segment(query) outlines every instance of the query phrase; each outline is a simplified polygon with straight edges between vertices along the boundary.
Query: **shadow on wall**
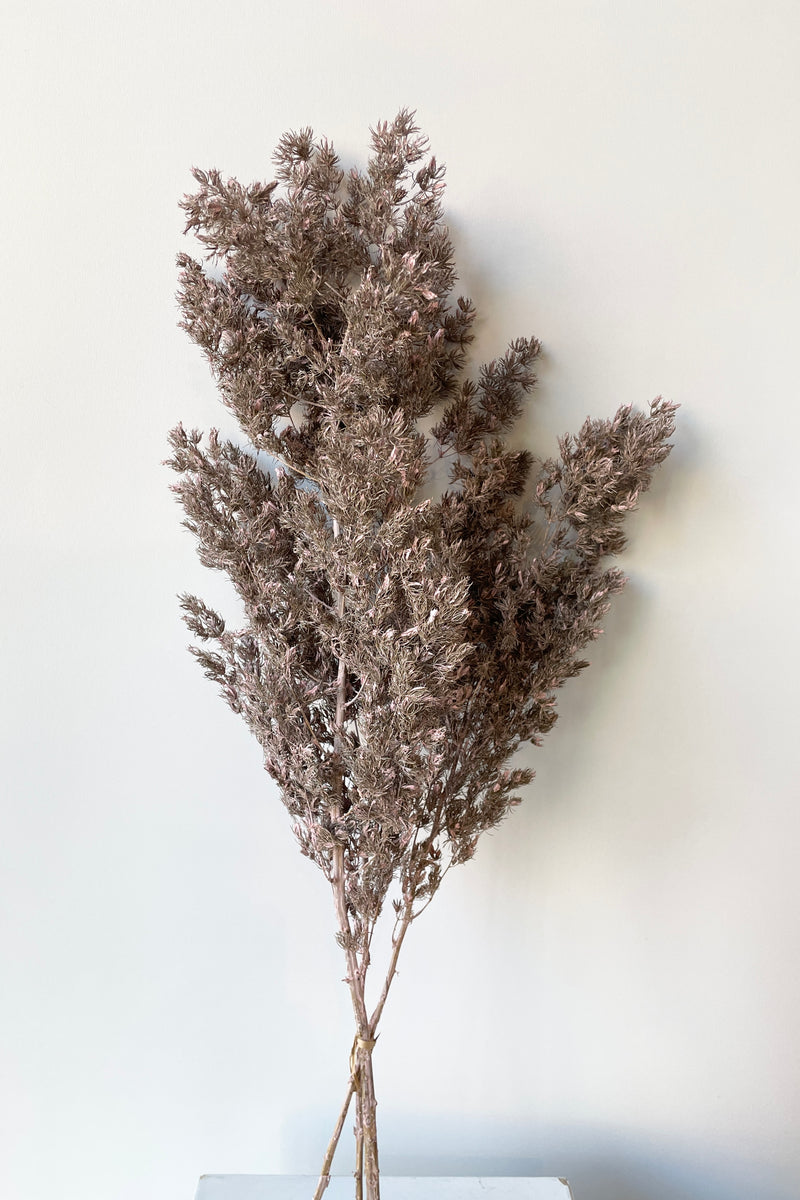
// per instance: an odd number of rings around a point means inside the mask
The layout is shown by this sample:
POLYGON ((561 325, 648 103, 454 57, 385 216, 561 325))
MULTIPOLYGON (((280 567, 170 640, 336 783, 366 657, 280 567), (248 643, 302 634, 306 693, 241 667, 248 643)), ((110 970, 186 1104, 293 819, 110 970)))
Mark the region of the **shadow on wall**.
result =
MULTIPOLYGON (((536 1152, 546 1138, 528 1124, 461 1117, 403 1117, 386 1114, 382 1123, 381 1172, 388 1176, 563 1176, 569 1179, 575 1200, 797 1200, 797 1189, 781 1178, 775 1165, 755 1162, 736 1156, 725 1147, 710 1145, 701 1156, 695 1148, 680 1148, 644 1135, 611 1130, 572 1127, 567 1131, 550 1130, 546 1137, 547 1153, 536 1152), (398 1150, 398 1131, 402 1130, 403 1151, 398 1150)), ((306 1173, 318 1170, 308 1136, 310 1124, 307 1113, 286 1122, 283 1132, 283 1170, 306 1173)), ((333 1170, 339 1175, 350 1172, 350 1147, 346 1125, 333 1170)))

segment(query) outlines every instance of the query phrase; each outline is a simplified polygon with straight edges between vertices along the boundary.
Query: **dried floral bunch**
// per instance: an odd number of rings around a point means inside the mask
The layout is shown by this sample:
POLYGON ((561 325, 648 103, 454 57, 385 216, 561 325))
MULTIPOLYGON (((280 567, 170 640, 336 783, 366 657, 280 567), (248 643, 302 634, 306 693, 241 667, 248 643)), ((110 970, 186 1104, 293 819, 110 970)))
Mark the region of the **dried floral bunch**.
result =
POLYGON ((374 129, 367 170, 343 172, 331 145, 306 129, 283 136, 275 153, 276 181, 245 186, 214 171, 193 170, 199 188, 182 201, 188 225, 206 251, 206 264, 179 254, 181 325, 206 353, 225 403, 237 419, 250 448, 178 425, 170 434, 177 491, 204 565, 227 572, 244 604, 246 624, 235 631, 194 595, 181 597, 187 625, 205 646, 192 652, 263 746, 265 767, 278 784, 302 851, 319 866, 332 888, 356 1024, 347 1094, 315 1193, 321 1196, 352 1096, 356 1098, 356 1196, 378 1200, 379 1176, 372 1052, 403 939, 452 866, 472 858, 479 835, 503 820, 533 772, 507 766, 523 742, 537 745, 556 720, 555 689, 588 664, 580 657, 624 577, 605 561, 624 547, 623 520, 670 449, 675 406, 657 399, 646 416, 623 406, 611 420, 587 420, 578 435, 561 439, 559 458, 543 461, 509 447, 503 437, 523 411, 540 345, 522 337, 470 379, 461 375, 476 313, 469 299, 450 300, 455 277, 452 246, 442 219, 443 167, 432 156, 409 111, 374 129), (397 918, 378 1004, 370 1012, 364 996, 373 932, 388 898, 397 918), (450 486, 435 498, 421 498, 434 463, 450 459, 450 486))

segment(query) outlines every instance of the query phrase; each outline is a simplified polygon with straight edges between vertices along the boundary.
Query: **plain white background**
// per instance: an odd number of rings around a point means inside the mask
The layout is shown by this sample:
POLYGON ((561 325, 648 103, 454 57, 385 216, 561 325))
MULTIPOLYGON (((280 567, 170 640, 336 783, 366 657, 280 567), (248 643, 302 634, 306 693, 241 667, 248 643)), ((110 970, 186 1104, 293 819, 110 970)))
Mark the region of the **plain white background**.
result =
POLYGON ((482 313, 475 360, 499 353, 511 337, 535 332, 545 344, 538 397, 521 438, 544 454, 586 417, 663 395, 682 404, 677 447, 634 520, 624 567, 630 577, 584 675, 563 689, 560 723, 533 759, 539 775, 520 810, 453 876, 410 938, 375 1057, 386 1173, 566 1174, 582 1200, 789 1200, 800 1191, 800 952, 797 783, 798 575, 798 154, 800 10, 793 2, 478 2, 108 3, 33 3, 3 7, 2 118, 2 720, 0 1193, 5 1200, 189 1200, 200 1172, 314 1172, 344 1091, 350 1017, 326 884, 298 851, 256 745, 188 656, 175 593, 190 589, 230 610, 225 581, 200 567, 161 465, 171 424, 230 427, 199 351, 176 326, 174 253, 184 246, 178 202, 195 163, 246 179, 271 178, 270 152, 284 130, 308 124, 333 139, 346 166, 365 162, 369 125, 410 105, 448 168, 447 208, 464 288, 482 313))

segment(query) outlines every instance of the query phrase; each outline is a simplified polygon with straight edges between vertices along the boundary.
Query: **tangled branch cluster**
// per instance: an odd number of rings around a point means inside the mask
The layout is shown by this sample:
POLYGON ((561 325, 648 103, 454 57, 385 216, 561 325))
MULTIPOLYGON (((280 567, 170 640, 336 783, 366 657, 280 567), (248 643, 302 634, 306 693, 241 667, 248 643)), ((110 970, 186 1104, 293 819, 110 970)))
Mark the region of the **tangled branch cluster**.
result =
POLYGON ((502 821, 533 773, 507 765, 522 742, 537 744, 555 722, 555 689, 588 665, 581 656, 624 577, 605 561, 624 547, 623 521, 669 451, 676 406, 656 399, 646 415, 623 406, 611 420, 587 420, 578 434, 561 439, 559 458, 543 461, 509 447, 504 437, 523 412, 540 346, 535 338, 520 338, 472 379, 462 375, 476 312, 469 300, 450 298, 455 279, 452 246, 442 219, 443 172, 407 110, 374 130, 367 169, 344 174, 331 145, 305 129, 283 137, 275 155, 276 181, 244 186, 213 171, 193 171, 199 189, 183 201, 187 224, 207 253, 208 263, 179 255, 182 325, 202 349, 250 448, 179 426, 170 433, 176 489, 205 565, 227 572, 245 605, 246 626, 235 631, 194 595, 181 597, 186 623, 203 645, 192 652, 260 742, 302 849, 333 883, 341 875, 346 917, 338 936, 364 978, 373 928, 394 879, 400 882, 396 910, 411 920, 435 892, 449 866, 470 859, 481 833, 502 821), (420 498, 432 465, 442 457, 450 459, 450 487, 436 499, 420 498), (277 464, 272 475, 261 468, 259 451, 277 464), (425 435, 420 422, 432 412, 438 420, 425 435))

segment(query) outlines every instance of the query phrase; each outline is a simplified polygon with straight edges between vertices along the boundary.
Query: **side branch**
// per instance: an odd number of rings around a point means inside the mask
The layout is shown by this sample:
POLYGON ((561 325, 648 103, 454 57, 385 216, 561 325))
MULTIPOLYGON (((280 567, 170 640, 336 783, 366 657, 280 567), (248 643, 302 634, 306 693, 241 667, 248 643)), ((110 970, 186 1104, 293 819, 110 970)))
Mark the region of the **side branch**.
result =
POLYGON ((332 1136, 327 1149, 321 1169, 320 1177, 312 1200, 320 1200, 330 1181, 330 1172, 336 1148, 339 1141, 352 1098, 356 1088, 356 1080, 355 1075, 351 1074, 348 1085, 347 1093, 332 1136))
POLYGON ((393 947, 386 975, 378 1001, 369 1022, 370 1035, 374 1037, 383 1011, 396 970, 397 963, 405 935, 413 919, 412 910, 412 901, 407 901, 398 931, 393 939, 393 947))

